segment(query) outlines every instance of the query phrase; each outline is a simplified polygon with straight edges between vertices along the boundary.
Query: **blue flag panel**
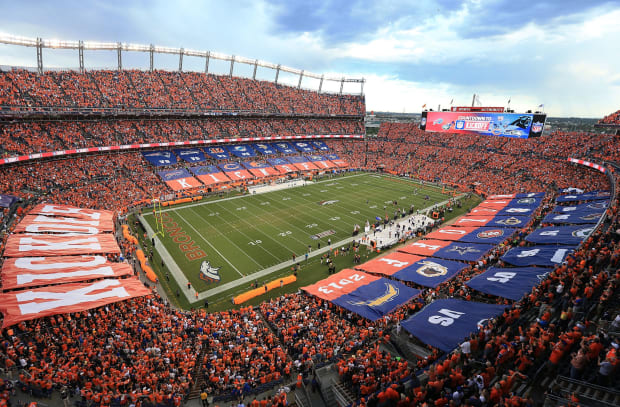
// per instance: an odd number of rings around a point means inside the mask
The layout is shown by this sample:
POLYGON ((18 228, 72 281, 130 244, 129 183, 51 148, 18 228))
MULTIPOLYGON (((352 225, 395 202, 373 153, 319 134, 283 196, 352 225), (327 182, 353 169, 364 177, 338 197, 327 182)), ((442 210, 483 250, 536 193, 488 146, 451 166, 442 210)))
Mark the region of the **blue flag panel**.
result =
POLYGON ((188 178, 193 176, 185 169, 179 169, 177 170, 161 171, 157 174, 165 181, 169 181, 182 178, 188 178))
POLYGON ((249 169, 253 169, 266 168, 270 167, 270 165, 265 163, 261 163, 254 161, 247 161, 249 162, 244 162, 242 163, 245 168, 249 169))
POLYGON ((445 247, 440 249, 431 256, 450 260, 471 261, 477 261, 494 248, 495 245, 454 242, 445 247))
POLYGON ((230 146, 226 146, 226 147, 229 152, 237 157, 243 158, 254 157, 256 156, 256 151, 253 149, 248 145, 228 145, 230 146))
POLYGON ((300 142, 294 142, 292 143, 295 148, 300 151, 306 153, 312 152, 314 151, 314 147, 313 146, 310 142, 302 141, 300 142))
POLYGON ((244 170, 244 169, 240 164, 236 163, 226 163, 228 164, 223 164, 218 166, 225 172, 230 172, 235 171, 244 170))
POLYGON ((174 151, 176 155, 177 155, 186 162, 193 163, 203 162, 207 160, 202 150, 196 149, 175 149, 174 151))
POLYGON ((511 249, 502 256, 501 260, 506 263, 516 266, 555 266, 560 264, 565 260, 566 256, 574 251, 574 247, 562 246, 535 246, 531 247, 516 247, 511 249))
POLYGON ((289 162, 290 163, 303 163, 308 162, 308 159, 306 157, 302 156, 289 156, 291 157, 287 157, 287 159, 289 162))
POLYGON ((322 161, 326 161, 326 158, 320 155, 309 155, 305 157, 309 160, 307 161, 313 162, 322 161))
POLYGON ((545 194, 544 192, 532 192, 528 193, 522 193, 510 194, 490 195, 485 199, 492 200, 512 199, 517 198, 542 198, 546 195, 545 194))
POLYGON ((205 147, 204 149, 207 154, 211 157, 215 159, 220 160, 230 159, 230 156, 227 150, 222 147, 205 147))
POLYGON ((144 157, 148 162, 154 166, 164 166, 176 164, 177 162, 176 156, 170 151, 152 151, 150 152, 144 152, 142 153, 144 157))
POLYGON ((527 236, 525 238, 526 241, 531 243, 542 244, 569 245, 574 246, 579 244, 592 233, 594 229, 594 225, 589 226, 556 226, 540 228, 535 230, 527 236))
POLYGON ((583 213, 592 212, 603 213, 608 208, 609 202, 608 200, 603 200, 599 201, 595 201, 579 204, 567 206, 562 206, 558 205, 551 211, 554 213, 570 213, 585 212, 583 213))
POLYGON ((595 200, 609 200, 610 196, 610 191, 592 191, 587 193, 564 195, 556 197, 556 202, 560 203, 561 202, 586 201, 595 200))
POLYGON ((214 165, 209 165, 207 166, 199 166, 190 168, 190 171, 195 175, 203 175, 222 172, 221 169, 214 165))
POLYGON ((266 161, 273 166, 282 165, 289 165, 290 163, 289 161, 283 158, 269 158, 271 159, 267 159, 266 161))
POLYGON ((374 321, 388 314, 397 308, 406 303, 416 296, 420 294, 420 290, 415 289, 407 286, 402 283, 384 278, 381 278, 366 285, 361 286, 351 293, 345 294, 333 300, 333 303, 358 314, 372 321, 374 321))
POLYGON ((409 266, 391 275, 399 280, 412 282, 424 286, 433 288, 450 279, 459 273, 464 269, 470 267, 466 264, 461 262, 430 258, 417 261, 409 266))
POLYGON ((522 297, 528 293, 544 279, 550 270, 549 268, 534 267, 508 268, 490 267, 487 271, 475 277, 466 283, 467 286, 484 293, 501 297, 516 301, 520 300, 522 297))
POLYGON ((471 216, 467 215, 457 219, 451 226, 461 227, 476 226, 494 227, 513 228, 522 228, 530 222, 531 218, 526 217, 504 216, 494 216, 490 215, 486 216, 471 216))
POLYGON ((288 142, 275 142, 277 143, 273 143, 273 147, 280 152, 286 154, 292 154, 297 153, 297 150, 291 146, 288 142))
POLYGON ((496 317, 504 311, 504 305, 487 304, 454 299, 442 299, 433 302, 405 321, 401 324, 404 329, 423 342, 446 352, 450 352, 473 333, 477 332, 486 320, 496 317))
POLYGON ((326 154, 325 157, 326 159, 331 160, 340 160, 340 157, 338 155, 334 154, 326 154))
POLYGON ((557 224, 596 224, 604 213, 588 212, 573 212, 569 213, 550 213, 543 218, 542 223, 557 224))
POLYGON ((318 150, 323 152, 328 151, 329 151, 329 147, 327 146, 325 142, 321 141, 313 141, 312 143, 314 147, 318 150))
POLYGON ((277 153, 276 149, 270 144, 258 143, 253 145, 254 149, 264 155, 272 155, 277 153))

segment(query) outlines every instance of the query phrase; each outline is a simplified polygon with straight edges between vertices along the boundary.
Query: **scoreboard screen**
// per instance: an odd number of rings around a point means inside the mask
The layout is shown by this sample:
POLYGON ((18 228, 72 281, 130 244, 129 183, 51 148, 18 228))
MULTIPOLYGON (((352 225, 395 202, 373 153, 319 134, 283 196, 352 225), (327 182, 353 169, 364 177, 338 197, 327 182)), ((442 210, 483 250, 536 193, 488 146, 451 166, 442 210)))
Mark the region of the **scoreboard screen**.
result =
POLYGON ((424 131, 466 134, 479 134, 493 136, 499 136, 515 138, 520 138, 537 137, 542 135, 546 119, 546 114, 533 114, 478 112, 457 112, 445 111, 441 112, 423 111, 421 120, 420 127, 424 131))

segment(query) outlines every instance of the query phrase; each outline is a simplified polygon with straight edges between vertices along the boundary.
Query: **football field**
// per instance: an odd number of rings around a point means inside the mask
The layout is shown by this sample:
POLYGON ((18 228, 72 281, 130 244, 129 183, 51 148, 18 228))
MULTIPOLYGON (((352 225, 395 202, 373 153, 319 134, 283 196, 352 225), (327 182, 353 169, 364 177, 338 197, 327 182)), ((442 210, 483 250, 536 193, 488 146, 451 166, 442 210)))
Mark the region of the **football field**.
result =
MULTIPOLYGON (((408 211, 412 204, 416 210, 428 207, 448 199, 452 195, 442 194, 441 188, 421 185, 416 181, 384 175, 362 173, 353 175, 337 176, 302 186, 261 194, 249 195, 162 209, 161 213, 164 235, 160 239, 176 263, 199 293, 214 287, 219 283, 227 283, 291 259, 302 261, 309 248, 316 250, 319 244, 324 248, 330 239, 333 245, 351 236, 356 224, 360 226, 362 233, 367 220, 374 223, 376 217, 385 218, 386 213, 391 219, 398 208, 408 211), (211 266, 217 268, 220 282, 200 278, 200 266, 207 259, 211 266)), ((151 212, 143 216, 153 230, 157 230, 156 218, 151 212)))

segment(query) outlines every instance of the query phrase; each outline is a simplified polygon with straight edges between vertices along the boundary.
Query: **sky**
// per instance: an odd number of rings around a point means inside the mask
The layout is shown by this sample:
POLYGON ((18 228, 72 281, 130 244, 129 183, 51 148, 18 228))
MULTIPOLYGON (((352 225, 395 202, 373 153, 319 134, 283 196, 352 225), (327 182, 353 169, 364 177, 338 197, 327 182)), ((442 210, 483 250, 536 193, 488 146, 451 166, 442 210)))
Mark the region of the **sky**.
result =
MULTIPOLYGON (((425 105, 431 108, 470 105, 475 93, 483 106, 509 106, 517 111, 538 110, 540 104, 550 116, 602 117, 620 108, 620 1, 546 0, 533 1, 515 0, 344 0, 340 1, 284 0, 195 1, 97 0, 12 1, 0 0, 0 36, 131 43, 210 51, 266 61, 333 77, 364 78, 367 110, 417 113, 425 105)), ((0 44, 0 66, 36 66, 36 49, 0 44)), ((78 51, 44 49, 43 60, 45 67, 78 67, 78 51)), ((91 68, 116 67, 116 53, 109 51, 85 51, 85 65, 91 68)), ((148 68, 149 54, 132 52, 123 55, 123 67, 148 68)), ((155 55, 155 66, 164 69, 178 69, 178 55, 155 55)), ((204 70, 204 60, 196 57, 184 57, 184 70, 204 70)), ((229 63, 212 60, 209 66, 212 73, 229 73, 229 63)), ((253 67, 236 63, 233 74, 251 77, 253 67)), ((281 73, 279 81, 297 86, 299 76, 281 73)), ((262 67, 257 74, 259 79, 274 80, 275 72, 262 67)), ((318 89, 318 80, 303 78, 301 87, 318 89)), ((338 92, 339 82, 326 82, 323 89, 338 92)), ((360 93, 359 84, 346 84, 345 92, 360 93)))

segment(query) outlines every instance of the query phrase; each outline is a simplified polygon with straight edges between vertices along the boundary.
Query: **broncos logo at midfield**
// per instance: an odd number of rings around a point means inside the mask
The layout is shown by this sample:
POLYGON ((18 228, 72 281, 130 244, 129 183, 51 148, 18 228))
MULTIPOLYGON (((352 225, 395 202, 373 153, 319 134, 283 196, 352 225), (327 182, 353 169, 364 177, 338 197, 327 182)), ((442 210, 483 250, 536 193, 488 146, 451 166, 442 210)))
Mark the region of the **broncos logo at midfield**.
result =
POLYGON ((399 289, 393 285, 389 283, 385 283, 386 287, 386 291, 380 296, 376 298, 370 300, 364 301, 348 301, 349 305, 360 306, 364 306, 375 307, 383 305, 389 302, 398 297, 399 293, 399 289))

